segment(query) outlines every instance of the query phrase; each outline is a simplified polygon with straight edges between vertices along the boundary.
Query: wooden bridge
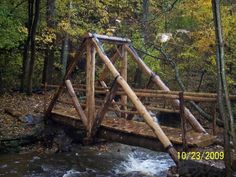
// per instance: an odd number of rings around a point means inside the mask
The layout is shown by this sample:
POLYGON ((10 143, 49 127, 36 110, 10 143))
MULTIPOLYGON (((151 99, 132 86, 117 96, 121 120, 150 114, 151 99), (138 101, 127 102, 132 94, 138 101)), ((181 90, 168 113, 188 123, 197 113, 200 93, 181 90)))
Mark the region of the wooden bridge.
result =
POLYGON ((77 128, 84 128, 87 133, 87 139, 93 139, 96 137, 101 137, 123 142, 125 143, 138 145, 154 149, 159 148, 161 144, 171 156, 176 163, 178 162, 177 153, 174 147, 184 144, 186 146, 206 146, 212 144, 215 137, 206 133, 205 129, 202 126, 189 110, 184 105, 184 100, 216 102, 216 94, 200 93, 194 93, 188 92, 184 93, 170 90, 154 72, 146 65, 133 48, 129 39, 93 34, 89 33, 84 38, 83 42, 79 48, 75 58, 70 64, 64 77, 63 82, 60 86, 50 85, 46 87, 56 87, 57 90, 50 103, 46 111, 46 117, 50 117, 57 121, 71 125, 77 128), (131 88, 127 81, 128 77, 128 59, 135 63, 148 77, 146 87, 143 89, 131 88), (175 128, 167 126, 160 126, 158 122, 150 115, 150 111, 157 112, 172 112, 180 114, 182 128, 175 128), (72 84, 71 74, 75 68, 79 60, 86 58, 86 72, 85 76, 80 76, 81 81, 83 77, 86 83, 76 83, 72 84), (109 47, 111 52, 111 46, 115 48, 114 54, 109 58, 102 46, 109 47), (145 122, 138 122, 131 119, 135 116, 143 117, 145 122), (150 89, 151 82, 161 90, 150 89), (95 63, 100 64, 103 63, 102 69, 98 70, 95 63), (95 72, 99 74, 99 78, 95 79, 95 72), (160 103, 164 101, 164 106, 160 107, 160 103), (100 61, 96 60, 99 56, 100 61), (69 92, 64 93, 65 89, 69 92), (118 95, 119 99, 115 99, 118 95), (165 107, 168 103, 169 107, 165 107), (111 76, 111 81, 108 80, 111 76))

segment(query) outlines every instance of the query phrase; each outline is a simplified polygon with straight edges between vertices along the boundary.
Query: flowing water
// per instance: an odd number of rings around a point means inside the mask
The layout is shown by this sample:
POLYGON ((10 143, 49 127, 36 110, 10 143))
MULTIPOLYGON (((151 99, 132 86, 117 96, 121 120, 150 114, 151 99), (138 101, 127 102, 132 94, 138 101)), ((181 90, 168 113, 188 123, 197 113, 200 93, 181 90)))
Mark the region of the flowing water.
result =
POLYGON ((80 177, 89 177, 96 176, 100 177, 105 176, 133 176, 137 177, 150 176, 166 176, 167 170, 175 164, 167 153, 160 152, 156 152, 142 148, 125 145, 117 143, 110 143, 105 145, 91 146, 82 146, 74 145, 72 151, 68 153, 59 153, 48 155, 40 155, 32 153, 20 154, 10 154, 0 155, 0 176, 9 177, 80 177))

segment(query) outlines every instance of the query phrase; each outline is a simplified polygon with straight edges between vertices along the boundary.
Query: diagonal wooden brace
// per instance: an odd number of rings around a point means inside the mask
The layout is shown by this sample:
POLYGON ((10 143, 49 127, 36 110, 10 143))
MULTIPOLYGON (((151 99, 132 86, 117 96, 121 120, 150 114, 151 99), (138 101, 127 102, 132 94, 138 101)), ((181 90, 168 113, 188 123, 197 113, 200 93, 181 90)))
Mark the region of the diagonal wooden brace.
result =
MULTIPOLYGON (((109 71, 109 70, 105 64, 104 67, 99 77, 99 82, 101 86, 108 89, 108 88, 105 82, 105 78, 106 78, 109 71)), ((112 59, 110 59, 113 64, 116 62, 119 57, 121 57, 119 50, 120 50, 120 47, 118 47, 115 53, 111 58, 112 59)), ((112 103, 112 105, 116 111, 115 112, 118 117, 121 117, 120 108, 116 103, 116 102, 113 98, 111 105, 112 103)))
MULTIPOLYGON (((121 116, 120 110, 121 112, 120 108, 114 99, 113 99, 111 103, 115 111, 115 113, 118 117, 122 117, 121 116)), ((105 82, 103 81, 99 81, 100 85, 105 88, 107 88, 107 91, 109 91, 109 90, 105 82)))
POLYGON ((65 83, 65 79, 66 81, 75 67, 78 60, 82 55, 84 51, 86 44, 87 43, 85 39, 80 46, 77 54, 71 64, 68 68, 66 73, 63 79, 63 81, 59 88, 58 89, 56 93, 55 91, 55 93, 48 107, 48 108, 45 113, 45 117, 49 117, 54 106, 58 98, 59 98, 63 91, 65 83))
MULTIPOLYGON (((125 46, 127 50, 131 56, 138 65, 143 72, 150 76, 153 75, 152 80, 159 88, 168 92, 170 91, 170 90, 160 78, 160 77, 153 72, 143 61, 138 55, 135 50, 134 50, 132 46, 125 44, 125 46)), ((193 115, 190 111, 190 110, 185 107, 185 116, 188 121, 193 128, 198 132, 202 133, 206 133, 206 131, 193 115)), ((175 107, 179 108, 179 104, 180 104, 178 99, 173 99, 172 102, 175 107)))
POLYGON ((93 130, 93 136, 96 133, 97 129, 100 125, 105 115, 109 108, 109 107, 113 100, 115 96, 118 89, 117 81, 116 81, 118 77, 117 76, 114 80, 110 89, 110 91, 106 96, 105 101, 101 109, 98 111, 96 116, 94 125, 93 130))
POLYGON ((144 119, 145 121, 150 127, 158 138, 165 148, 170 147, 168 148, 169 150, 168 151, 172 157, 174 161, 175 161, 177 165, 179 161, 177 157, 177 153, 175 149, 173 148, 172 144, 169 139, 165 134, 157 122, 155 122, 145 107, 141 102, 137 96, 128 84, 123 78, 111 62, 105 53, 101 45, 99 45, 99 40, 96 38, 92 38, 92 40, 98 53, 98 54, 103 61, 107 66, 114 77, 116 77, 116 80, 118 84, 122 87, 124 91, 135 106, 139 113, 144 119))
POLYGON ((66 80, 65 83, 68 90, 70 96, 71 96, 73 104, 83 123, 85 126, 87 130, 88 128, 88 121, 86 116, 83 110, 83 109, 80 104, 74 90, 70 80, 66 80))

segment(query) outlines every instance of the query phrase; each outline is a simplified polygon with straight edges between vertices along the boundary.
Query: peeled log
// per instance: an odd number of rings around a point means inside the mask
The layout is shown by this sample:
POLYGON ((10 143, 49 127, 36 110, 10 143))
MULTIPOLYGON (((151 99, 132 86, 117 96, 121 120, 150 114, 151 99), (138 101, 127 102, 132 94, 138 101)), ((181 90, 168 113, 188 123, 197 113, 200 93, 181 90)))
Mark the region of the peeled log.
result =
POLYGON ((86 108, 85 113, 87 118, 88 124, 87 123, 88 129, 89 131, 87 136, 90 137, 95 118, 95 50, 93 46, 92 46, 90 42, 87 42, 86 51, 86 108))
MULTIPOLYGON (((138 65, 143 71, 144 72, 151 77, 152 77, 152 81, 163 90, 167 91, 171 91, 170 90, 164 83, 160 78, 158 75, 154 74, 154 73, 142 60, 136 53, 136 52, 127 45, 125 45, 127 50, 131 55, 132 57, 138 65)), ((201 125, 196 119, 190 111, 185 106, 185 111, 184 109, 186 119, 187 119, 190 124, 196 131, 206 133, 205 129, 201 126, 201 125)), ((177 108, 179 107, 180 103, 178 99, 174 99, 173 101, 172 99, 173 106, 177 108)))
POLYGON ((175 162, 178 163, 177 153, 172 144, 168 138, 162 130, 157 122, 155 122, 144 106, 136 95, 127 83, 122 77, 116 69, 112 63, 109 59, 102 51, 99 45, 93 37, 92 41, 93 40, 95 47, 100 57, 107 66, 108 68, 111 72, 114 77, 117 78, 116 80, 119 84, 124 90, 127 94, 130 99, 135 106, 140 115, 143 116, 144 119, 148 125, 149 125, 163 145, 164 147, 168 149, 168 151, 172 157, 175 162))
POLYGON ((65 83, 68 90, 70 96, 71 96, 73 104, 81 119, 86 128, 88 129, 88 121, 86 116, 79 102, 74 90, 70 80, 66 80, 65 83))

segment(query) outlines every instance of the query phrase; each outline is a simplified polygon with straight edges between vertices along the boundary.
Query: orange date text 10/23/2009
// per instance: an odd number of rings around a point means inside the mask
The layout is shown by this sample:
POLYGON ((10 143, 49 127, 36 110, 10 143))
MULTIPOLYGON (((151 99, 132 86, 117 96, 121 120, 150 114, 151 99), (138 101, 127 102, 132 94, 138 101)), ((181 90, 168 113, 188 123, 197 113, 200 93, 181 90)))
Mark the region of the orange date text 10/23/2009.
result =
POLYGON ((222 151, 219 152, 215 151, 211 152, 205 151, 207 152, 200 152, 194 151, 192 152, 178 152, 178 159, 181 160, 224 160, 224 152, 222 151))

